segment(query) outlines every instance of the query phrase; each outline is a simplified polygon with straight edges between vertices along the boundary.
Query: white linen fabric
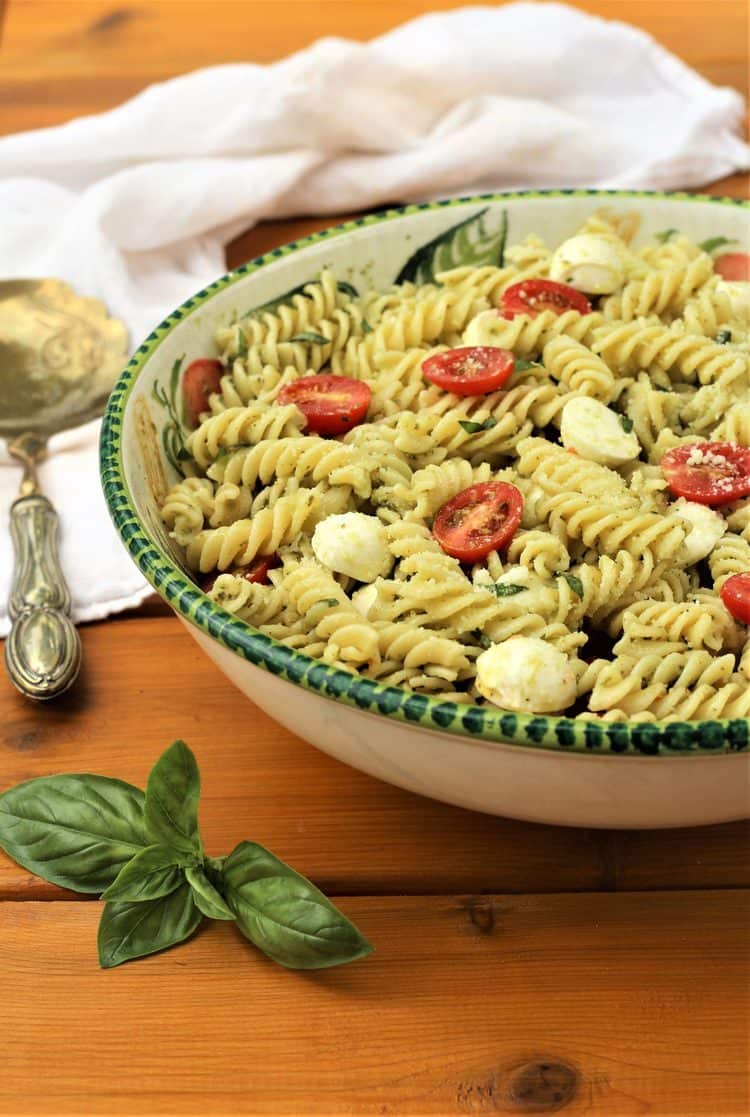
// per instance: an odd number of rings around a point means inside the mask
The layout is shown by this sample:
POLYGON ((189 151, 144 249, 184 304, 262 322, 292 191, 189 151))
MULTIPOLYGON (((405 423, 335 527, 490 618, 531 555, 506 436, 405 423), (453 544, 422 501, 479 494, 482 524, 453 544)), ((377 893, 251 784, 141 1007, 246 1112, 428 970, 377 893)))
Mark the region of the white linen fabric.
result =
MULTIPOLYGON (((111 112, 0 140, 0 276, 65 278, 81 293, 98 296, 128 325, 134 347, 169 310, 224 270, 224 245, 242 230, 263 219, 361 210, 378 205, 497 189, 586 186, 666 189, 696 186, 750 165, 749 147, 738 136, 744 105, 737 91, 712 86, 640 30, 559 4, 522 2, 425 15, 365 45, 329 37, 274 65, 234 64, 213 67, 157 84, 111 112)), ((42 483, 62 515, 61 552, 79 620, 93 619, 136 603, 149 591, 113 534, 98 486, 96 454, 97 423, 53 440, 42 483)), ((8 630, 5 611, 12 560, 7 518, 18 480, 17 466, 0 450, 0 635, 8 630)))

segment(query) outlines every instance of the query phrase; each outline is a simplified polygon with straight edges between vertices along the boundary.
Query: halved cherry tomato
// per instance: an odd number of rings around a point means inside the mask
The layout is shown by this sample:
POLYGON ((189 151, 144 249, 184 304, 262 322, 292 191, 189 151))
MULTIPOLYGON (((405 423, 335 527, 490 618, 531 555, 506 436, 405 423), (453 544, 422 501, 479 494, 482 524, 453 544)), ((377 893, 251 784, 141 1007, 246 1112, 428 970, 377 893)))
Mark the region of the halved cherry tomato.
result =
POLYGON ((224 370, 220 361, 215 359, 201 358, 192 362, 185 371, 182 382, 182 389, 187 421, 194 427, 198 425, 200 415, 208 409, 208 399, 211 394, 218 391, 220 386, 220 380, 224 370))
POLYGON ((361 422, 365 418, 372 394, 371 389, 365 382, 341 376, 326 374, 318 374, 304 377, 284 386, 278 393, 277 401, 284 404, 293 403, 303 412, 307 421, 307 430, 322 435, 337 435, 345 433, 361 422))
POLYGON ((440 509, 434 521, 433 533, 444 552, 463 562, 474 562, 493 550, 502 548, 509 542, 520 523, 523 510, 523 496, 514 485, 502 482, 489 482, 469 486, 448 502, 440 509))
POLYGON ((727 281, 750 281, 750 255, 739 253, 727 253, 714 260, 714 271, 727 281))
POLYGON ((534 315, 549 310, 559 315, 569 310, 577 311, 582 314, 589 314, 592 309, 591 304, 584 294, 569 285, 545 279, 528 279, 508 287, 502 296, 499 312, 505 319, 511 319, 520 314, 534 315))
POLYGON ((750 450, 735 443, 723 442, 698 442, 679 446, 667 452, 662 459, 661 468, 671 490, 674 494, 695 502, 718 507, 750 494, 750 450))
POLYGON ((728 610, 735 619, 746 625, 750 625, 750 572, 732 575, 726 580, 720 592, 721 599, 728 610))
POLYGON ((252 583, 269 584, 269 579, 268 575, 270 570, 279 566, 281 562, 277 553, 255 557, 253 562, 245 566, 232 568, 224 572, 219 572, 205 577, 200 585, 205 593, 210 592, 221 573, 228 573, 252 583))
POLYGON ((441 388, 461 396, 481 395, 497 390, 510 378, 515 366, 515 359, 512 351, 498 347, 486 346, 454 348, 434 355, 423 362, 422 370, 426 379, 441 388))

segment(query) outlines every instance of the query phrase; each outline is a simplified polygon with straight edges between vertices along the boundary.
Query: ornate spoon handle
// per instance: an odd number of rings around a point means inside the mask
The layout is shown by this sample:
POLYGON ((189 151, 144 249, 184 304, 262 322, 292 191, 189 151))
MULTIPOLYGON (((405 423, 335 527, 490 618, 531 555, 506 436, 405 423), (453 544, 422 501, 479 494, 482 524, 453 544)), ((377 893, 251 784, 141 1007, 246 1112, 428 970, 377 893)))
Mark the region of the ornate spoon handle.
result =
POLYGON ((79 672, 81 657, 80 638, 70 618, 70 596, 59 562, 57 547, 57 515, 50 501, 40 493, 19 497, 11 507, 11 532, 15 549, 16 563, 9 606, 12 626, 5 645, 5 663, 11 681, 23 693, 35 699, 49 699, 67 690, 79 672))

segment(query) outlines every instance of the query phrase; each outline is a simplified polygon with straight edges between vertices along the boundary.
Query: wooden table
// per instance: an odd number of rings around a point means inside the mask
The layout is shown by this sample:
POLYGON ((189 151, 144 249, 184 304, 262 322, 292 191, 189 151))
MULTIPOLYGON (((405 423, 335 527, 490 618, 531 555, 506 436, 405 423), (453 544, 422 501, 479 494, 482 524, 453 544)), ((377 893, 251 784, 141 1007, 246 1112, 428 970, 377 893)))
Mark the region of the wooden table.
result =
MULTIPOLYGON (((597 832, 537 826, 490 818, 431 802, 375 781, 328 758, 282 729, 233 690, 158 602, 133 614, 83 628, 85 671, 73 694, 51 706, 31 705, 0 678, 0 787, 57 771, 98 771, 142 785, 154 757, 177 735, 186 738, 200 758, 204 785, 202 821, 208 851, 218 855, 246 836, 266 843, 330 893, 378 947, 374 957, 350 967, 300 976, 266 962, 228 924, 214 924, 180 949, 107 973, 97 968, 95 938, 100 904, 47 886, 0 856, 0 966, 4 1019, 0 1087, 1 1114, 372 1114, 565 1113, 599 1115, 746 1115, 748 1111, 748 829, 742 824, 669 832, 597 832)), ((4 131, 47 125, 113 105, 155 80, 220 60, 273 60, 327 32, 365 39, 421 11, 458 5, 417 0, 251 2, 168 0, 10 0, 0 58, 0 121, 4 131)), ((643 26, 712 80, 743 88, 747 73, 747 10, 742 0, 586 0, 580 8, 643 26)), ((232 266, 327 220, 275 223, 256 229, 231 247, 232 266)), ((747 196, 746 177, 712 187, 747 196)))

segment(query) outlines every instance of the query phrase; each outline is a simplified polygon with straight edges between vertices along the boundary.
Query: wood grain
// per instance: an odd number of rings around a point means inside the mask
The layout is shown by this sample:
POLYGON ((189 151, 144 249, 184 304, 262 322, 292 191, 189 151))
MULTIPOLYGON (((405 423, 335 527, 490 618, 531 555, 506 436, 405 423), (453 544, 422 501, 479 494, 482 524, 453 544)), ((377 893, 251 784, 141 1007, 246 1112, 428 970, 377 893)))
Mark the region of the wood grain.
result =
POLYGON ((276 967, 254 951, 231 925, 213 923, 188 944, 110 972, 99 972, 94 953, 99 904, 0 904, 0 937, 5 1015, 0 1113, 33 1115, 144 1114, 500 1114, 549 1113, 561 1109, 554 1093, 572 1094, 565 1115, 747 1115, 747 1075, 748 893, 646 895, 382 897, 338 901, 376 945, 376 954, 347 968, 302 975, 276 967))
MULTIPOLYGON (((227 853, 239 839, 252 838, 270 846, 326 890, 347 894, 448 892, 452 891, 549 892, 603 889, 742 887, 750 885, 746 853, 749 830, 744 823, 690 830, 616 833, 549 827, 493 818, 443 805, 387 785, 327 757, 276 724, 232 687, 171 615, 138 617, 83 627, 84 674, 74 692, 50 705, 33 705, 16 693, 4 676, 0 681, 0 777, 2 787, 43 774, 72 770, 100 772, 143 786, 152 762, 175 737, 183 736, 197 753, 203 776, 202 826, 209 853, 227 853), (155 678, 155 664, 169 665, 155 678)), ((0 897, 43 897, 59 894, 0 855, 0 897)))

